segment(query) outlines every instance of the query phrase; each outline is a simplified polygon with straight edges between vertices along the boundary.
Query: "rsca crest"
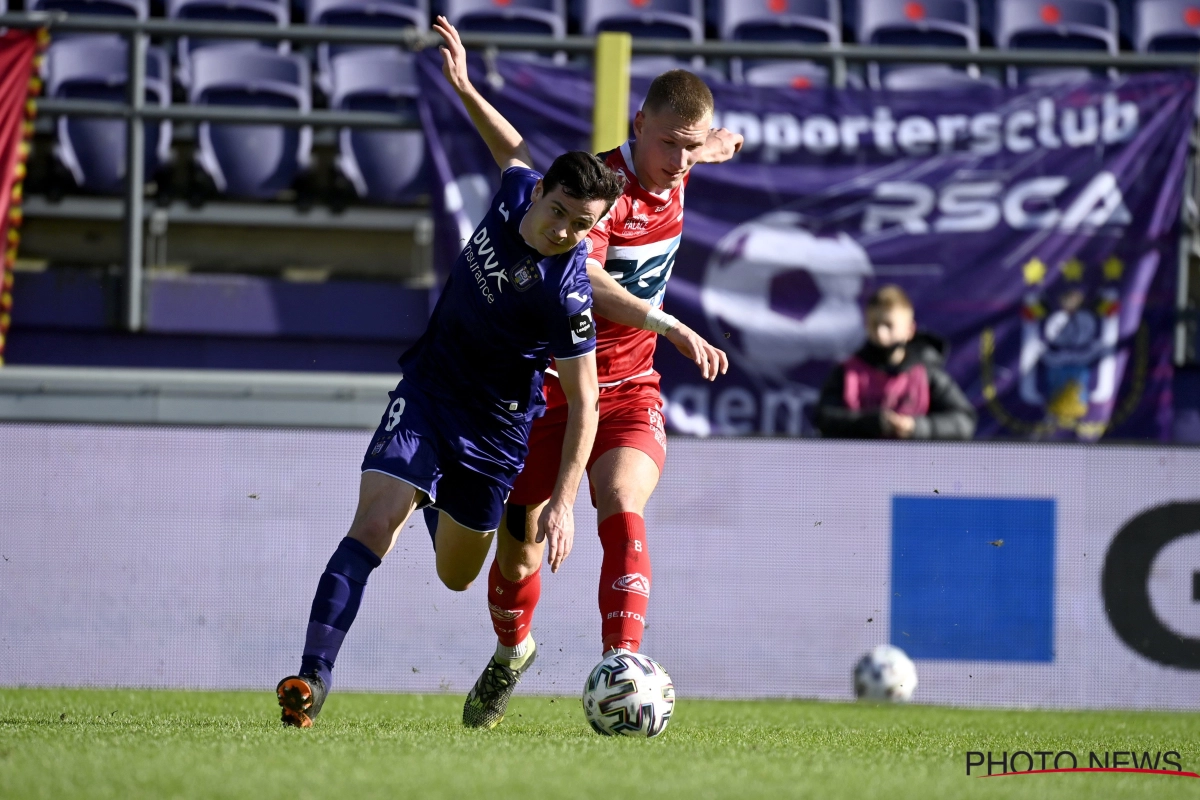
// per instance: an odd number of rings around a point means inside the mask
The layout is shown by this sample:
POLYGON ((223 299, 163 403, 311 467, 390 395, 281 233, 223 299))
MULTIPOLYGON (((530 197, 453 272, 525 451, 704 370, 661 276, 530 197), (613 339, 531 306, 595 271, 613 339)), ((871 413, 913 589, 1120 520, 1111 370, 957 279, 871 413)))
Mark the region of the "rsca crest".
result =
POLYGON ((737 336, 728 342, 742 367, 763 378, 788 383, 788 372, 810 361, 841 361, 861 347, 865 334, 859 295, 873 272, 866 250, 846 233, 819 237, 803 227, 803 216, 794 212, 773 212, 737 227, 718 242, 706 270, 701 302, 718 342, 731 333, 737 336))

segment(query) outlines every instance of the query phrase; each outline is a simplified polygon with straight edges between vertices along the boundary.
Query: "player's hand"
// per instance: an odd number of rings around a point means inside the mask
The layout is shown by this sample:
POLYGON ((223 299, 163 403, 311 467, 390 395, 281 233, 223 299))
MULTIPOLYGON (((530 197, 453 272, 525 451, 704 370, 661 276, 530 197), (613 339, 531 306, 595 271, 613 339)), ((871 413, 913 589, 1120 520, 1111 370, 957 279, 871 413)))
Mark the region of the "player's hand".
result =
POLYGON ((552 573, 556 572, 572 550, 574 532, 573 511, 572 504, 552 499, 543 510, 538 519, 536 541, 549 540, 548 560, 552 573))
POLYGON ((728 367, 728 358, 725 352, 713 346, 687 326, 680 322, 670 329, 665 335, 668 340, 677 347, 680 353, 694 362, 700 369, 704 379, 712 381, 719 375, 726 374, 728 367))
POLYGON ((723 128, 711 128, 705 144, 706 155, 705 162, 710 163, 719 163, 730 160, 743 147, 744 139, 742 134, 735 133, 723 128))
POLYGON ((439 47, 443 60, 443 73, 454 89, 458 92, 465 92, 472 88, 468 75, 466 57, 466 51, 458 32, 445 16, 438 16, 433 26, 434 30, 442 37, 444 44, 439 47))
POLYGON ((915 421, 914 417, 885 409, 882 413, 883 428, 885 433, 903 439, 911 438, 915 429, 915 421))

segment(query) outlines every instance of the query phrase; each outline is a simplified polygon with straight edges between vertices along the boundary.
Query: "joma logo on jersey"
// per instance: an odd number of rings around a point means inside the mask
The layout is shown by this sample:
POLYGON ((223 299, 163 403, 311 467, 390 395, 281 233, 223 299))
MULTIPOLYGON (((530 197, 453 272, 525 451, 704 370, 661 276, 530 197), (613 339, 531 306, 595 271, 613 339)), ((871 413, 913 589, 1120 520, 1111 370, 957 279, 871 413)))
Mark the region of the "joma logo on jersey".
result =
POLYGON ((632 573, 620 577, 613 584, 612 588, 616 590, 628 592, 648 597, 650 588, 650 579, 639 573, 632 573))

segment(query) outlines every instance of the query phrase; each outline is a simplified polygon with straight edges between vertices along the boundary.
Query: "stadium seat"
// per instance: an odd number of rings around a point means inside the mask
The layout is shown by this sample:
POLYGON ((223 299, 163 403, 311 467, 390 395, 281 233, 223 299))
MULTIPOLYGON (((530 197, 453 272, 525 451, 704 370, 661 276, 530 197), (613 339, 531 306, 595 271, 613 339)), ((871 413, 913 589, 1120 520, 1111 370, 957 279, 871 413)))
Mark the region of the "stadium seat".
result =
MULTIPOLYGON (((429 0, 308 0, 307 19, 309 24, 357 27, 386 28, 414 28, 423 32, 429 28, 429 0)), ((331 59, 343 53, 375 49, 395 50, 397 48, 382 48, 377 45, 355 45, 343 44, 333 45, 323 42, 317 46, 317 69, 316 84, 328 95, 332 93, 332 76, 331 59)))
MULTIPOLYGON (((425 140, 421 130, 356 130, 344 128, 339 131, 338 167, 353 186, 358 197, 387 203, 409 202, 427 191, 424 180, 425 140)), ((338 109, 363 111, 410 112, 416 120, 416 99, 419 94, 413 53, 375 49, 340 54, 333 59, 331 106, 338 109)))
MULTIPOLYGON (((219 191, 238 196, 268 198, 289 187, 300 170, 308 166, 312 141, 311 128, 295 126, 203 123, 198 126, 197 162, 211 178, 219 191)), ((311 106, 309 66, 303 57, 258 49, 206 47, 193 52, 193 78, 189 91, 189 101, 194 104, 228 105, 309 110, 311 106)))
MULTIPOLYGON (((131 17, 143 20, 149 17, 149 0, 31 0, 26 7, 31 11, 63 11, 71 14, 131 17)), ((57 32, 54 36, 56 40, 63 38, 57 32)))
MULTIPOLYGON (((721 0, 719 33, 724 40, 789 42, 836 45, 841 43, 840 3, 836 0, 721 0)), ((730 61, 731 79, 757 85, 797 85, 799 89, 812 85, 825 85, 828 81, 828 70, 823 66, 809 62, 734 59, 730 61)))
MULTIPOLYGON (((121 38, 84 36, 54 42, 46 54, 46 94, 52 97, 97 100, 125 101, 128 79, 128 46, 121 38)), ((101 193, 115 193, 122 191, 126 173, 126 124, 125 120, 90 117, 58 117, 56 155, 80 188, 101 193)), ((165 107, 170 103, 169 65, 165 52, 153 46, 147 53, 145 102, 165 107)), ((145 170, 148 177, 170 157, 171 122, 163 121, 145 125, 145 170)))
POLYGON ((602 31, 625 31, 636 37, 676 39, 684 39, 698 42, 703 40, 704 27, 701 0, 585 0, 583 8, 583 35, 593 36, 602 31))
POLYGON ((841 21, 840 6, 837 0, 722 0, 720 8, 720 37, 727 40, 772 41, 800 42, 816 44, 841 43, 841 21))
MULTIPOLYGON (((1114 54, 1118 52, 1117 10, 1110 0, 1000 0, 997 7, 996 38, 999 49, 1047 49, 1097 51, 1114 54)), ((1085 80, 1094 74, 1086 68, 1012 68, 1008 69, 1009 83, 1047 84, 1085 80)))
MULTIPOLYGON (((592 36, 604 31, 624 31, 635 37, 691 40, 699 43, 704 37, 703 10, 702 0, 583 0, 582 23, 584 35, 592 36)), ((703 59, 680 60, 662 56, 634 56, 631 61, 631 75, 642 77, 654 77, 669 69, 682 68, 704 71, 703 59)))
MULTIPOLYGON (((167 14, 170 18, 215 21, 264 23, 285 27, 289 24, 290 12, 287 0, 167 0, 167 14)), ((178 64, 177 71, 180 82, 186 88, 190 86, 192 78, 192 57, 197 48, 216 47, 244 49, 269 49, 284 53, 290 52, 288 42, 268 43, 251 40, 193 39, 189 37, 180 37, 177 42, 176 56, 178 64)))
POLYGON ((545 35, 560 38, 566 34, 566 0, 445 0, 444 7, 447 18, 461 31, 545 35))
POLYGON ((975 89, 983 87, 997 88, 1000 82, 989 76, 982 76, 946 65, 931 64, 909 66, 884 71, 881 77, 881 88, 896 91, 949 89, 961 88, 966 89, 975 89))
POLYGON ((1139 0, 1134 7, 1135 21, 1134 39, 1136 48, 1143 52, 1200 52, 1200 4, 1191 0, 1139 0))
MULTIPOLYGON (((978 50, 978 11, 974 0, 859 0, 857 19, 859 43, 877 45, 978 50)), ((977 70, 964 71, 947 67, 932 69, 927 65, 883 65, 872 61, 867 68, 868 83, 874 88, 934 87, 940 77, 953 84, 977 78, 977 70), (893 74, 915 69, 914 75, 906 78, 893 74)))

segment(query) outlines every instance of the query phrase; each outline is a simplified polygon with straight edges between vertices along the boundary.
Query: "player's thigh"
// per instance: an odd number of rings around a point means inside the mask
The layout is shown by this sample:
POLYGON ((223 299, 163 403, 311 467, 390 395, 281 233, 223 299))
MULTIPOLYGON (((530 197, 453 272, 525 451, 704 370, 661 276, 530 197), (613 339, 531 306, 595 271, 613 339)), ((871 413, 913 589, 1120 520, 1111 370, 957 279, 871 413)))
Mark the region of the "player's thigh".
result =
POLYGON ((620 398, 614 392, 607 403, 602 395, 600 421, 589 465, 590 490, 600 521, 613 514, 627 512, 641 514, 659 479, 666 457, 666 437, 661 413, 655 400, 636 387, 631 398, 620 398))
POLYGON ((439 579, 449 588, 455 591, 465 591, 478 575, 489 551, 495 531, 483 532, 466 527, 457 522, 446 513, 440 512, 436 537, 436 563, 439 579))
POLYGON ((526 506, 530 509, 548 500, 551 496, 560 470, 562 450, 566 432, 566 417, 555 410, 534 421, 528 440, 528 449, 522 468, 513 485, 508 503, 526 506))
POLYGON ((502 575, 509 581, 520 581, 529 577, 540 568, 545 548, 545 541, 536 541, 536 520, 547 503, 543 502, 529 506, 510 503, 506 507, 505 513, 497 538, 497 561, 502 575))
POLYGON ((425 504, 430 496, 435 496, 441 472, 437 444, 437 421, 429 417, 426 400, 418 387, 410 381, 401 380, 389 395, 388 401, 361 465, 360 498, 349 536, 362 542, 382 558, 394 544, 398 530, 414 509, 425 504))
POLYGON ((633 513, 641 515, 660 477, 659 465, 649 454, 635 447, 623 446, 611 448, 599 455, 589 471, 589 478, 599 521, 617 513, 633 513))
POLYGON ((392 476, 378 472, 368 471, 361 474, 358 505, 348 536, 364 544, 381 558, 392 549, 400 529, 411 514, 426 498, 425 494, 412 485, 392 476))

